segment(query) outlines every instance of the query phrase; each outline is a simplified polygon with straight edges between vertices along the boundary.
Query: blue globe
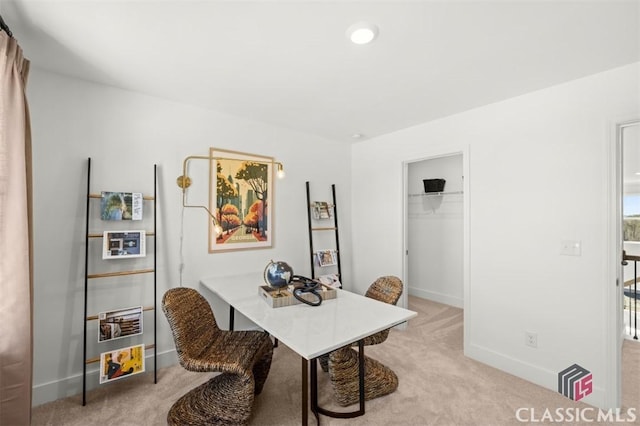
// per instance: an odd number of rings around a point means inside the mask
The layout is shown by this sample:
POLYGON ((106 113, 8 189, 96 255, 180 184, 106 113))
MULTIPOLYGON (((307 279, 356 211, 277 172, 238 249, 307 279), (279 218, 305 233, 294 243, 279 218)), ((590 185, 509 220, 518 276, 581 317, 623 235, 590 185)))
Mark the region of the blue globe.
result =
POLYGON ((264 273, 264 279, 266 283, 273 287, 277 288, 286 287, 289 283, 293 274, 293 270, 286 262, 278 261, 274 262, 273 259, 266 267, 264 273))

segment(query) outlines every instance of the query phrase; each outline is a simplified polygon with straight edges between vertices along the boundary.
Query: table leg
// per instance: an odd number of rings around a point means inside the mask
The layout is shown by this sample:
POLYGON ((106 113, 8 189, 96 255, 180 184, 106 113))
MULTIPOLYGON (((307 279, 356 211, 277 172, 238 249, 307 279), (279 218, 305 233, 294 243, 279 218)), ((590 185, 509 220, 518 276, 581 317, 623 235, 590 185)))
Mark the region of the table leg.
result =
POLYGON ((234 330, 234 316, 235 310, 233 306, 230 306, 229 315, 229 330, 232 331, 234 330))
POLYGON ((314 415, 316 419, 317 424, 320 425, 319 413, 318 408, 318 395, 317 372, 317 358, 311 359, 310 370, 310 376, 311 410, 314 415))
POLYGON ((358 341, 359 357, 359 398, 360 408, 359 412, 360 412, 362 416, 365 412, 365 368, 364 345, 364 340, 362 339, 358 341))
POLYGON ((302 399, 301 403, 302 407, 302 426, 308 426, 308 411, 309 399, 308 395, 309 391, 308 376, 308 360, 301 356, 302 362, 302 369, 301 373, 302 377, 302 399))

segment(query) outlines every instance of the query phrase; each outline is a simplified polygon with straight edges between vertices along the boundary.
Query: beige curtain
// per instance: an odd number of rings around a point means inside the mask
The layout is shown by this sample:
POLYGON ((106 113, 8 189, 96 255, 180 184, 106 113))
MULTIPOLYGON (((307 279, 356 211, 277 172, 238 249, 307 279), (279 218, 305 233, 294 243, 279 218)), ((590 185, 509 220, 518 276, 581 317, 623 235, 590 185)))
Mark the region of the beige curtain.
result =
POLYGON ((32 204, 31 165, 31 141, 29 115, 25 92, 29 63, 24 57, 17 41, 0 31, 0 425, 29 425, 31 412, 32 362, 32 204))

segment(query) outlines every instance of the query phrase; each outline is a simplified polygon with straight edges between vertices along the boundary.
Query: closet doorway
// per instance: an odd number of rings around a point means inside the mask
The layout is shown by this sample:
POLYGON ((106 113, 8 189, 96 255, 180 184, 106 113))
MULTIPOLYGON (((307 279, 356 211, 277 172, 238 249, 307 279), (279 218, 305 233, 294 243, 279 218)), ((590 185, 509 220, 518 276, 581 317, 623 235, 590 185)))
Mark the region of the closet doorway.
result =
POLYGON ((638 177, 640 162, 640 120, 635 119, 616 124, 611 140, 609 156, 609 241, 608 276, 610 280, 607 284, 606 316, 607 326, 605 354, 607 369, 605 380, 605 406, 612 408, 620 407, 626 403, 627 407, 634 405, 627 400, 635 395, 628 392, 630 382, 634 386, 637 382, 633 367, 637 360, 632 357, 631 346, 640 345, 636 339, 636 314, 640 303, 636 303, 638 285, 633 278, 639 275, 635 260, 639 255, 640 240, 637 221, 640 216, 640 181, 638 177), (623 252, 628 256, 625 260, 623 252))
POLYGON ((465 193, 463 153, 455 153, 406 163, 405 184, 406 195, 405 236, 405 287, 409 296, 414 296, 464 309, 465 279, 465 193), (445 181, 443 189, 430 187, 431 181, 425 184, 424 180, 441 179, 445 181))

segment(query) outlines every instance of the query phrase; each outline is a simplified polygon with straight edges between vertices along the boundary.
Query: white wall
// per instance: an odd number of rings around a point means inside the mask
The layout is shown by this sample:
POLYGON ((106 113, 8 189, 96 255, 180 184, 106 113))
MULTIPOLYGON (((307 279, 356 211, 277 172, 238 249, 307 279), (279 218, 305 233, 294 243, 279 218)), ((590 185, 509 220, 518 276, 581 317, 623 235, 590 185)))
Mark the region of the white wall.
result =
MULTIPOLYGON (((262 271, 270 259, 287 261, 298 274, 309 275, 305 181, 310 181, 316 198, 329 198, 331 182, 336 184, 341 230, 346 236, 350 234, 349 147, 342 144, 295 132, 139 94, 68 78, 33 68, 29 79, 28 96, 32 116, 34 177, 35 282, 34 287, 34 405, 80 392, 82 367, 85 224, 87 158, 92 157, 92 191, 139 191, 150 195, 153 191, 153 163, 158 164, 158 303, 166 289, 180 285, 180 233, 184 234, 183 285, 199 288, 199 278, 228 275, 236 271, 262 271), (182 170, 182 160, 189 155, 207 155, 211 146, 275 157, 285 165, 287 178, 276 182, 275 199, 274 248, 213 254, 207 251, 207 215, 200 209, 184 210, 184 227, 181 231, 181 191, 175 183, 182 170)), ((152 304, 151 281, 133 276, 117 279, 90 280, 89 315, 108 309, 128 307, 138 303, 152 304)), ((195 161, 190 166, 193 185, 189 193, 189 203, 208 204, 207 163, 195 161)), ((159 367, 175 361, 175 351, 166 320, 158 308, 158 341, 159 367)), ((350 280, 350 240, 341 236, 344 283, 350 280)), ((95 357, 108 346, 96 344, 96 332, 91 330, 88 357, 95 357)), ((227 308, 210 296, 222 326, 227 326, 227 308)), ((91 257, 95 268, 121 266, 98 261, 99 251, 92 246, 91 257)), ((151 314, 145 314, 145 343, 151 343, 151 314)), ((90 364, 89 387, 96 386, 98 364, 90 364)), ((107 261, 125 262, 129 268, 143 265, 146 259, 107 261)), ((94 219, 91 227, 98 232, 103 224, 94 219)), ((123 346, 142 342, 116 341, 123 346)))
POLYGON ((609 196, 609 152, 615 122, 640 116, 639 94, 640 63, 623 67, 407 129, 354 145, 352 151, 353 206, 376 206, 369 215, 360 215, 354 210, 353 233, 353 266, 358 285, 363 286, 371 277, 383 273, 402 274, 402 189, 402 162, 469 149, 469 287, 465 289, 465 354, 556 391, 558 372, 575 362, 593 372, 595 390, 585 402, 605 406, 606 366, 606 300, 612 284, 607 276, 609 196), (582 243, 582 256, 563 256, 558 253, 561 240, 576 240, 582 243), (524 331, 538 333, 538 349, 525 346, 524 331))
POLYGON ((408 164, 407 179, 408 196, 407 201, 407 245, 408 249, 407 264, 407 279, 405 284, 408 288, 408 294, 463 308, 463 193, 463 163, 462 154, 456 154, 415 162, 408 164), (446 195, 425 194, 423 179, 444 178, 446 195))

